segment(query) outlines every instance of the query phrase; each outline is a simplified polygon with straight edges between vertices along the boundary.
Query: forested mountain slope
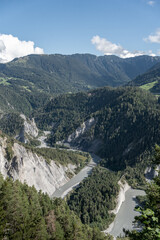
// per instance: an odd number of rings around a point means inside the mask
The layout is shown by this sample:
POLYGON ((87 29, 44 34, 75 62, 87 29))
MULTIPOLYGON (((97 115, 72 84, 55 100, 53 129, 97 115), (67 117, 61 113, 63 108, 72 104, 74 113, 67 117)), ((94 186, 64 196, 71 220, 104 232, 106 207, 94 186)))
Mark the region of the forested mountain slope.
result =
MULTIPOLYGON (((115 197, 118 192, 117 181, 123 173, 127 180, 134 180, 133 186, 144 183, 142 167, 144 171, 155 143, 160 143, 160 107, 158 99, 151 94, 138 88, 132 87, 122 87, 116 88, 104 87, 93 90, 93 88, 109 85, 118 86, 126 83, 138 75, 144 72, 157 63, 160 59, 147 56, 125 59, 112 56, 97 57, 89 54, 77 54, 69 56, 58 55, 33 55, 14 60, 6 64, 0 64, 0 144, 0 166, 3 176, 24 181, 30 185, 34 184, 37 189, 41 189, 51 194, 58 187, 65 183, 73 174, 87 163, 89 155, 85 155, 60 149, 40 148, 31 147, 38 139, 38 134, 43 135, 42 130, 50 130, 52 134, 48 135, 48 143, 52 146, 62 143, 68 143, 83 150, 94 152, 104 159, 99 163, 102 167, 96 168, 90 178, 85 180, 80 190, 85 200, 94 199, 96 203, 84 204, 83 212, 79 208, 78 213, 84 223, 88 223, 94 226, 105 226, 107 220, 108 224, 113 217, 107 212, 115 206, 115 197), (30 146, 24 145, 6 136, 3 132, 13 137, 17 136, 22 132, 27 135, 30 146), (33 132, 34 118, 39 129, 34 129, 38 133, 34 136, 30 136, 25 130, 25 124, 28 124, 33 132), (89 188, 96 185, 99 190, 97 196, 93 196, 93 191, 89 192, 87 199, 83 189, 89 188), (116 173, 108 173, 104 166, 114 170, 122 170, 116 178, 116 173), (141 183, 135 184, 135 178, 142 179, 141 183), (21 112, 31 117, 30 119, 22 117, 21 112), (106 212, 102 211, 105 206, 106 212), (101 201, 105 196, 105 201, 101 201), (108 198, 109 204, 106 200, 108 198)), ((57 200, 53 202, 45 194, 37 193, 33 187, 31 188, 16 181, 14 184, 10 179, 4 180, 0 177, 0 237, 12 239, 65 239, 69 240, 76 239, 90 239, 99 240, 108 239, 96 229, 92 229, 87 226, 82 225, 81 221, 71 212, 63 201, 57 200), (23 217, 24 226, 20 225, 23 217)), ((159 64, 151 70, 156 72, 154 77, 158 77, 159 64)), ((77 208, 73 203, 73 209, 77 208)), ((81 199, 81 195, 77 199, 81 199)))
POLYGON ((63 200, 59 199, 51 200, 48 195, 41 192, 37 192, 34 187, 28 187, 27 184, 22 184, 18 181, 13 182, 11 179, 4 180, 0 174, 0 239, 6 239, 19 240, 23 239, 28 240, 32 239, 47 240, 45 239, 52 240, 89 240, 109 240, 113 239, 102 234, 99 229, 95 228, 91 228, 87 225, 83 225, 78 217, 71 211, 67 205, 63 200))
POLYGON ((157 98, 145 91, 138 88, 134 88, 130 87, 113 89, 107 87, 85 93, 70 94, 61 96, 53 99, 42 109, 37 112, 34 116, 37 123, 40 128, 47 128, 53 131, 48 140, 48 141, 52 146, 58 141, 64 140, 74 146, 87 150, 91 149, 105 159, 103 165, 117 170, 126 168, 128 165, 133 166, 138 162, 143 160, 143 156, 149 151, 150 152, 156 143, 160 143, 160 134, 159 130, 160 118, 160 107, 157 98), (92 118, 92 123, 88 130, 83 132, 80 136, 75 134, 76 137, 72 138, 68 136, 74 132, 80 125, 82 130, 82 123, 92 118), (97 141, 100 143, 96 149, 95 145, 97 141))
POLYGON ((160 93, 160 64, 158 63, 150 69, 150 70, 143 74, 137 77, 127 85, 135 86, 139 86, 144 89, 147 90, 148 90, 155 94, 159 95, 160 93))
POLYGON ((120 188, 118 184, 119 177, 114 173, 106 169, 99 167, 95 167, 90 176, 86 179, 84 179, 82 183, 80 183, 79 187, 74 190, 67 198, 67 202, 71 210, 72 210, 79 216, 83 223, 88 224, 91 226, 97 226, 102 230, 107 229, 109 225, 114 219, 114 214, 110 212, 115 208, 116 204, 116 200, 120 188))
POLYGON ((85 90, 90 88, 102 86, 106 85, 115 86, 121 85, 136 77, 138 75, 145 72, 150 68, 160 61, 160 57, 141 56, 133 58, 122 59, 116 56, 102 56, 98 57, 94 55, 88 54, 83 54, 65 55, 55 54, 53 55, 30 55, 22 58, 16 59, 9 63, 0 65, 0 72, 5 75, 9 77, 13 77, 21 79, 28 81, 32 84, 36 84, 37 88, 46 92, 51 92, 51 93, 72 91, 85 90))
POLYGON ((6 105, 9 110, 14 109, 27 114, 33 109, 41 106, 53 95, 62 93, 84 91, 98 87, 107 86, 119 86, 125 84, 137 76, 143 73, 160 61, 160 57, 141 56, 133 58, 122 59, 115 56, 102 56, 98 57, 94 55, 86 54, 63 55, 57 54, 52 55, 31 55, 17 59, 5 64, 0 64, 0 95, 1 99, 0 108, 3 110, 6 105))

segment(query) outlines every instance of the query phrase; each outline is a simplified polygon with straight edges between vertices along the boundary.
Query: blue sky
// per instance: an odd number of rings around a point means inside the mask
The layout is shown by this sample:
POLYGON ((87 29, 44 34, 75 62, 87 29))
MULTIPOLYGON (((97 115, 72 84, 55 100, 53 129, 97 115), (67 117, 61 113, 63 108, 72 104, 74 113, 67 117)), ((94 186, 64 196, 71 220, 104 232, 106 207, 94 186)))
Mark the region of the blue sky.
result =
POLYGON ((160 55, 160 0, 151 1, 147 0, 0 0, 0 58, 1 62, 9 60, 15 56, 24 55, 28 53, 43 53, 50 54, 59 53, 64 54, 85 53, 89 53, 97 55, 112 54, 122 57, 130 57, 143 54, 151 54, 160 55))

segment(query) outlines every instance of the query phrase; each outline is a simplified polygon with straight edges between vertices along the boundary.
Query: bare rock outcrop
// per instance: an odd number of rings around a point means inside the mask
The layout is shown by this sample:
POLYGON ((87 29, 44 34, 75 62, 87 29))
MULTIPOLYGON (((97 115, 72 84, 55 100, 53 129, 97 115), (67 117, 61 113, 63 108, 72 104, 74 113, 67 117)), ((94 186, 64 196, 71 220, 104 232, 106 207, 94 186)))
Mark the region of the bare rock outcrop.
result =
MULTIPOLYGON (((119 180, 118 185, 119 183, 120 188, 118 196, 116 200, 116 205, 115 209, 111 210, 110 213, 114 213, 116 215, 119 211, 122 204, 125 200, 125 195, 126 191, 130 189, 131 188, 125 180, 121 181, 123 180, 119 180)), ((113 221, 106 230, 102 231, 106 234, 110 233, 114 225, 114 221, 113 221)))
POLYGON ((6 178, 8 176, 15 180, 17 179, 23 183, 26 182, 30 186, 34 185, 37 190, 41 190, 51 195, 52 195, 55 190, 66 183, 69 179, 66 174, 67 171, 73 171, 73 165, 69 164, 68 166, 64 166, 56 164, 53 159, 49 165, 42 156, 39 156, 35 153, 27 149, 23 146, 15 142, 12 147, 13 155, 12 160, 7 160, 6 155, 6 148, 7 144, 6 139, 0 137, 0 171, 2 175, 6 178))
POLYGON ((34 120, 34 118, 30 119, 27 119, 25 115, 22 114, 20 115, 21 117, 24 121, 24 132, 28 134, 29 136, 36 137, 38 136, 38 129, 34 120))
POLYGON ((76 129, 75 132, 74 132, 70 135, 68 137, 67 142, 70 143, 73 141, 74 141, 81 136, 91 128, 95 123, 95 120, 92 116, 92 118, 88 120, 81 124, 81 126, 76 129))
POLYGON ((57 142, 57 144, 63 144, 67 146, 72 146, 73 148, 77 148, 81 150, 95 153, 98 152, 101 147, 102 143, 103 144, 102 140, 89 135, 86 133, 88 132, 96 125, 97 119, 96 119, 93 117, 84 122, 71 134, 65 139, 62 141, 57 142))

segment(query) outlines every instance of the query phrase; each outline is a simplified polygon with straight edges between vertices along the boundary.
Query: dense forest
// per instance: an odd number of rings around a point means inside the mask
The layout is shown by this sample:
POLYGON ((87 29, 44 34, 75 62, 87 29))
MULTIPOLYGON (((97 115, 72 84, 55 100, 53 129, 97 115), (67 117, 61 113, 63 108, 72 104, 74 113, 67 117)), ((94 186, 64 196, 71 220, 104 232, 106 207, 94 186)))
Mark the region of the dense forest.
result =
MULTIPOLYGON (((6 64, 0 64, 0 134, 6 137, 4 156, 10 163, 13 158, 13 144, 18 141, 13 139, 24 129, 24 121, 20 116, 20 112, 29 117, 34 118, 39 129, 39 133, 43 135, 43 131, 50 130, 47 141, 51 148, 37 148, 40 142, 37 138, 28 135, 29 140, 27 144, 18 143, 23 145, 26 149, 44 157, 49 165, 53 159, 58 164, 66 165, 70 163, 77 165, 75 174, 90 161, 90 154, 59 149, 57 142, 68 143, 68 136, 73 133, 87 120, 94 119, 93 124, 78 137, 69 142, 72 147, 80 148, 84 151, 93 151, 102 158, 98 167, 94 168, 91 174, 67 197, 66 201, 59 199, 50 199, 48 195, 36 191, 34 187, 30 187, 17 181, 13 182, 10 178, 4 179, 0 174, 0 239, 17 240, 25 239, 78 240, 111 240, 112 236, 105 236, 100 230, 107 228, 115 217, 110 212, 115 206, 119 188, 118 181, 122 175, 133 188, 146 188, 146 181, 144 175, 145 168, 152 164, 152 159, 155 143, 160 144, 160 98, 144 90, 149 90, 155 94, 159 94, 160 70, 159 66, 160 59, 146 56, 128 59, 123 59, 113 56, 98 57, 87 54, 78 54, 67 56, 57 54, 48 56, 33 55, 14 60, 6 64), (138 75, 139 76, 129 84, 140 86, 141 88, 128 86, 115 88, 101 86, 118 86, 126 83, 138 75), (99 142, 96 147, 94 142, 99 142), (149 69, 144 75, 140 75, 149 69), (102 87, 94 90, 97 87, 102 87)), ((141 232, 126 232, 126 239, 160 240, 160 211, 159 207, 160 201, 160 176, 159 174, 147 188, 147 199, 144 207, 137 210, 142 214, 135 219, 144 225, 141 232)), ((155 163, 160 165, 160 149, 157 145, 155 163)), ((68 177, 72 177, 74 173, 68 172, 68 177)))
MULTIPOLYGON (((104 160, 101 164, 115 170, 121 170, 129 166, 133 167, 139 162, 144 162, 146 157, 150 155, 155 144, 160 142, 159 134, 160 114, 160 106, 156 97, 149 93, 141 89, 129 87, 124 88, 118 88, 114 89, 110 88, 103 88, 85 93, 70 94, 52 99, 46 106, 35 113, 34 116, 40 129, 46 128, 52 130, 52 133, 48 139, 48 143, 53 146, 57 141, 65 139, 79 127, 83 122, 92 117, 96 120, 96 123, 86 132, 77 140, 78 144, 77 146, 87 151, 94 140, 99 140, 101 144, 99 149, 97 149, 96 154, 100 155, 104 160)), ((72 145, 76 145, 76 141, 72 145)))
MULTIPOLYGON (((32 115, 35 119, 38 126, 41 130, 51 130, 51 133, 48 137, 48 144, 55 147, 56 141, 67 140, 68 136, 74 132, 83 122, 94 117, 95 122, 87 132, 84 132, 80 138, 74 140, 71 144, 88 152, 95 140, 100 142, 98 148, 96 148, 95 153, 104 158, 100 165, 108 167, 114 170, 123 170, 130 166, 133 167, 140 163, 145 169, 145 163, 148 165, 146 161, 152 152, 154 145, 160 143, 159 125, 160 123, 160 109, 159 100, 151 94, 141 89, 132 87, 118 88, 115 89, 107 87, 84 93, 82 92, 75 94, 68 94, 53 98, 42 108, 35 111, 32 115)), ((0 121, 1 129, 4 133, 13 136, 17 135, 23 127, 23 119, 19 117, 19 113, 11 112, 13 113, 2 114, 0 121)), ((35 140, 30 142, 34 144, 35 140)))
POLYGON ((9 136, 16 136, 20 132, 24 125, 24 120, 20 117, 19 113, 11 112, 12 113, 8 113, 2 114, 2 115, 0 119, 0 130, 9 136))
MULTIPOLYGON (((12 81, 12 77, 10 80, 12 82, 8 85, 6 85, 0 84, 0 96, 1 100, 0 105, 1 110, 0 112, 15 112, 24 113, 24 114, 29 116, 33 110, 44 105, 50 98, 50 94, 44 93, 40 91, 39 92, 36 88, 30 89, 32 90, 27 90, 27 87, 19 85, 19 81, 18 80, 12 81)), ((3 79, 1 78, 0 78, 1 81, 3 79)))
POLYGON ((107 228, 109 224, 114 220, 114 214, 110 214, 109 211, 115 208, 116 204, 116 198, 119 192, 118 177, 115 173, 110 172, 110 171, 99 166, 99 167, 94 168, 90 176, 86 179, 84 179, 82 183, 80 183, 79 187, 74 190, 67 198, 67 202, 71 210, 73 210, 80 218, 84 224, 88 224, 93 227, 97 227, 103 230, 107 228))
POLYGON ((54 240, 89 240, 87 239, 96 240, 103 240, 112 239, 111 237, 107 237, 96 228, 91 228, 87 225, 83 225, 78 217, 74 213, 70 211, 64 200, 58 199, 51 200, 48 195, 41 192, 37 192, 34 187, 29 187, 25 184, 21 184, 18 180, 14 182, 9 178, 5 180, 0 175, 0 239, 17 240, 21 240, 23 239, 28 240, 32 239, 45 240, 49 239, 54 240))
POLYGON ((144 89, 147 90, 148 90, 154 94, 160 95, 160 64, 158 63, 150 69, 150 70, 143 74, 138 76, 132 81, 128 83, 128 85, 133 86, 139 86, 144 89))
POLYGON ((145 73, 150 68, 160 61, 160 57, 141 56, 133 58, 124 59, 114 56, 103 56, 99 57, 89 54, 82 54, 66 55, 55 54, 51 55, 31 55, 17 59, 5 64, 0 64, 0 99, 1 97, 0 107, 2 111, 17 111, 30 116, 31 111, 43 106, 51 97, 64 93, 72 93, 82 91, 86 91, 95 88, 105 86, 118 86, 123 85, 133 79, 140 74, 145 73))
MULTIPOLYGON (((136 210, 140 212, 140 216, 135 217, 135 222, 142 228, 141 231, 137 231, 133 230, 134 231, 129 231, 125 230, 126 236, 128 236, 130 240, 135 240, 139 239, 144 240, 159 240, 160 238, 160 170, 157 175, 150 184, 148 184, 146 191, 146 197, 145 206, 143 207, 138 207, 136 210)), ((160 164, 160 148, 157 144, 156 147, 155 157, 153 161, 153 164, 157 166, 158 165, 160 164)))

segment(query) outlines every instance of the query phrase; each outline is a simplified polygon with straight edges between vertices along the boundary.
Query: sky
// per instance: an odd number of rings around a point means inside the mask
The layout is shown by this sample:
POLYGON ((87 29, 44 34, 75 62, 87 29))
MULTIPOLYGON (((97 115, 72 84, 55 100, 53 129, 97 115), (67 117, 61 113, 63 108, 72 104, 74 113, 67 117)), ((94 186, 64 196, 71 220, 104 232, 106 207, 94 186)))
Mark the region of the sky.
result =
POLYGON ((143 54, 154 56, 160 55, 160 0, 72 0, 0 0, 0 63, 11 61, 14 58, 24 56, 30 54, 64 54, 87 53, 98 55, 116 55, 123 58, 138 56, 143 54))

